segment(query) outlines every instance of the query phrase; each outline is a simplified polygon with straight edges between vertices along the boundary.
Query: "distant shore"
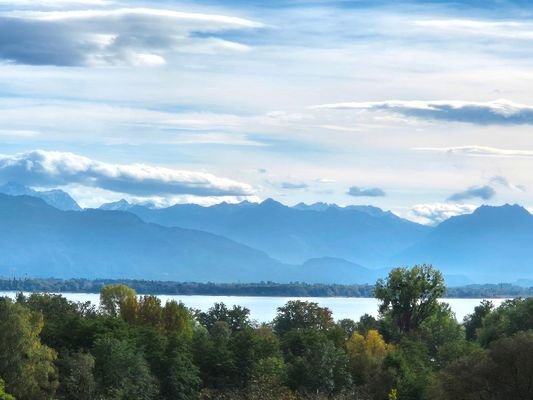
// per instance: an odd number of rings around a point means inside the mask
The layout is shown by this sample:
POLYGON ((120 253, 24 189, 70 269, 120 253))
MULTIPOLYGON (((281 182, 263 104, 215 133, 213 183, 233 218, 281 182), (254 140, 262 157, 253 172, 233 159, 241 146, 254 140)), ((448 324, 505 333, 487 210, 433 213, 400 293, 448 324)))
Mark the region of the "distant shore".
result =
MULTIPOLYGON (((312 284, 296 282, 290 283, 261 282, 255 283, 206 283, 121 279, 93 279, 15 278, 2 278, 0 282, 0 291, 48 292, 99 293, 101 288, 107 284, 124 284, 136 290, 137 294, 178 295, 246 296, 279 297, 373 297, 374 286, 369 284, 312 284)), ((452 298, 505 298, 528 297, 533 296, 533 286, 529 288, 503 283, 501 284, 479 284, 448 288, 445 297, 452 298)))

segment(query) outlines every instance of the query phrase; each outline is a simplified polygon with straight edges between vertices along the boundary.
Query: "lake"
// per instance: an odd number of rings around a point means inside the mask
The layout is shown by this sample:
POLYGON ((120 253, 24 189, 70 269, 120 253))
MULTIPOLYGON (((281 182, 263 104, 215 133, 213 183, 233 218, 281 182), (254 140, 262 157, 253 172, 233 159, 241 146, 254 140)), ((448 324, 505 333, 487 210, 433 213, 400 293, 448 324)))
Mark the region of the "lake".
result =
MULTIPOLYGON (((336 320, 347 318, 357 320, 365 313, 376 316, 378 312, 378 302, 375 298, 315 297, 275 297, 233 296, 173 295, 158 295, 163 304, 168 300, 182 301, 186 306, 204 311, 208 310, 214 303, 221 302, 228 306, 239 305, 250 309, 251 318, 259 322, 269 322, 275 317, 277 308, 283 305, 290 300, 314 301, 323 307, 331 309, 336 320)), ((449 298, 441 301, 449 303, 458 320, 462 321, 463 317, 472 312, 483 299, 467 299, 449 298)), ((99 304, 99 294, 89 293, 61 293, 67 300, 84 302, 89 301, 95 304, 99 304)), ((15 297, 16 292, 0 292, 0 296, 15 297)), ((497 306, 506 299, 489 299, 497 306)))

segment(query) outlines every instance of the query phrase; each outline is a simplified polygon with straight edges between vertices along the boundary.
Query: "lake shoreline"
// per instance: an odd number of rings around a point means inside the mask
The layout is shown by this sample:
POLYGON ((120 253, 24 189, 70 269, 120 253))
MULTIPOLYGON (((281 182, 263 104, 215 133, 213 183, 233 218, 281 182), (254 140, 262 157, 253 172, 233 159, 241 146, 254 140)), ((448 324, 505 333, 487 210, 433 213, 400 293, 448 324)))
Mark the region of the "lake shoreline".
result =
MULTIPOLYGON (((49 293, 93 293, 98 294, 103 286, 111 284, 121 284, 131 287, 139 294, 194 296, 271 297, 355 298, 374 298, 374 285, 366 284, 330 284, 293 282, 289 283, 262 282, 250 283, 219 283, 162 281, 126 279, 67 279, 45 278, 0 278, 0 291, 44 292, 49 293)), ((533 297, 533 287, 528 288, 510 284, 476 284, 457 287, 449 287, 443 297, 447 298, 468 299, 482 298, 493 299, 528 297, 533 297)))

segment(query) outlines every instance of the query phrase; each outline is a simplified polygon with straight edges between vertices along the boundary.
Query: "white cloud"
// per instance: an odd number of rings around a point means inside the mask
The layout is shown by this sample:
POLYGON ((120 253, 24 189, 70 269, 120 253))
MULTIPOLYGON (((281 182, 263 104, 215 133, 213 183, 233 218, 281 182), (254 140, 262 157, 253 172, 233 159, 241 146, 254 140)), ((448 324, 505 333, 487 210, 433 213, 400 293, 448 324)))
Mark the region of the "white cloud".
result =
POLYGON ((249 51, 250 47, 244 44, 217 37, 218 33, 230 30, 246 30, 266 27, 262 23, 242 18, 224 15, 186 12, 165 9, 149 8, 92 9, 47 11, 13 11, 0 13, 0 58, 14 63, 36 65, 56 65, 60 66, 113 65, 153 66, 164 65, 172 54, 180 53, 212 54, 249 51))
POLYGON ((517 103, 503 99, 493 101, 481 102, 448 100, 436 101, 403 101, 393 100, 373 102, 349 102, 325 104, 311 107, 315 109, 340 110, 361 110, 390 112, 421 119, 438 120, 453 122, 464 122, 483 125, 494 124, 533 124, 533 106, 517 103))
POLYGON ((480 157, 533 157, 533 150, 506 149, 483 146, 475 146, 467 146, 445 147, 440 148, 438 147, 416 147, 412 150, 429 152, 444 153, 454 155, 458 155, 480 157))
POLYGON ((48 187, 63 186, 71 184, 78 184, 83 186, 100 188, 106 190, 140 196, 159 196, 182 195, 186 194, 198 196, 240 196, 253 194, 253 188, 249 185, 203 172, 187 171, 141 164, 112 164, 94 160, 72 153, 35 150, 29 152, 0 156, 0 179, 4 181, 15 181, 29 186, 48 187))
POLYGON ((422 224, 431 225, 436 225, 452 217, 459 215, 472 213, 477 207, 477 206, 469 204, 434 203, 432 204, 418 204, 412 207, 405 217, 411 220, 422 224))
POLYGON ((3 15, 17 18, 44 21, 65 21, 69 20, 88 21, 94 20, 107 21, 113 20, 126 21, 130 18, 137 17, 141 19, 131 22, 139 22, 143 23, 148 22, 143 18, 158 18, 167 19, 175 23, 182 22, 180 28, 194 29, 197 28, 206 31, 215 31, 227 29, 244 28, 260 28, 265 26, 261 23, 241 18, 221 15, 208 14, 184 12, 164 9, 144 8, 121 8, 117 9, 81 10, 51 11, 26 11, 20 12, 16 11, 5 13, 3 15))
POLYGON ((244 196, 206 196, 184 195, 156 196, 136 196, 126 193, 116 192, 98 188, 84 186, 77 184, 70 184, 68 185, 59 187, 71 195, 82 208, 97 208, 103 204, 117 201, 124 199, 133 204, 151 204, 159 208, 171 206, 175 204, 196 204, 204 206, 210 206, 224 202, 233 204, 243 202, 241 201, 258 202, 262 201, 259 197, 254 195, 244 196))
POLYGON ((34 137, 40 135, 40 132, 36 130, 32 130, 12 129, 0 129, 0 137, 2 136, 15 137, 21 137, 25 138, 34 137))

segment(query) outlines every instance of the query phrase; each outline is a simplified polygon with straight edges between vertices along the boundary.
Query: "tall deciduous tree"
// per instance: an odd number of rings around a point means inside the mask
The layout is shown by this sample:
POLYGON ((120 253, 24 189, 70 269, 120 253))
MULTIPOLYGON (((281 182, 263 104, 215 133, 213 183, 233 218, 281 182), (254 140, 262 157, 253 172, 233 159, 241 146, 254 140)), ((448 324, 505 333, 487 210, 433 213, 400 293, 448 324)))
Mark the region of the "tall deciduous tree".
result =
POLYGON ((137 296, 135 290, 124 285, 107 285, 102 288, 100 294, 100 304, 103 311, 112 316, 118 316, 120 312, 120 308, 123 303, 129 298, 137 296))
POLYGON ((41 314, 33 312, 19 304, 13 304, 9 298, 0 298, 0 375, 5 381, 7 390, 20 400, 47 399, 52 399, 58 384, 54 362, 56 355, 54 351, 41 343, 39 336, 43 327, 43 319, 41 314))
POLYGON ((324 331, 334 326, 334 322, 332 316, 332 312, 328 308, 320 307, 317 303, 297 300, 287 302, 285 306, 279 307, 277 315, 274 321, 274 330, 281 336, 293 329, 312 329, 324 331))
POLYGON ((375 289, 375 297, 382 302, 379 307, 380 314, 390 316, 401 333, 407 333, 419 327, 421 323, 432 315, 438 308, 438 300, 445 292, 444 280, 442 274, 430 265, 422 265, 411 268, 399 268, 393 269, 385 280, 381 279, 377 282, 375 289))

